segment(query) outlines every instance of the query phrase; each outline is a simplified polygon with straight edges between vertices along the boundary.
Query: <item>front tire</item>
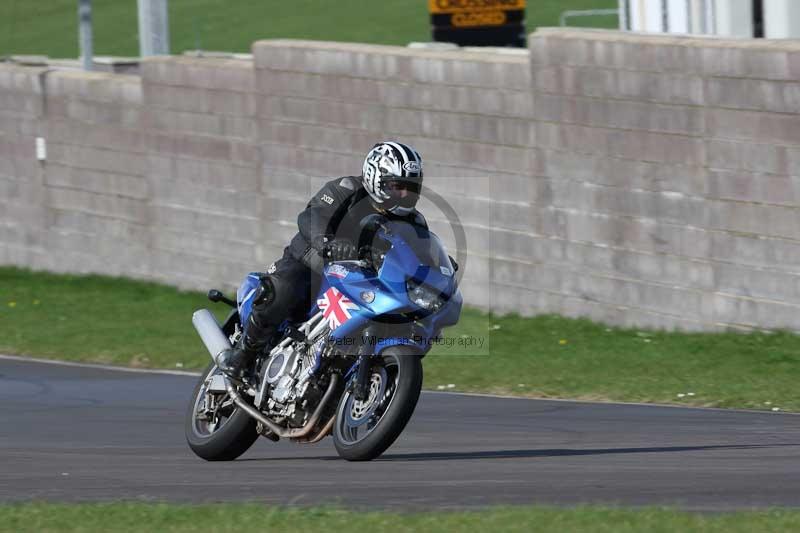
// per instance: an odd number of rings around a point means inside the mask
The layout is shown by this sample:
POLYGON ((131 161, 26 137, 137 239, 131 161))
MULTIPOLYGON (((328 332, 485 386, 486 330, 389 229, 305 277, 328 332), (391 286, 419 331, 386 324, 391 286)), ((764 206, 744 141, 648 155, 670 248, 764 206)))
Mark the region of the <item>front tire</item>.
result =
POLYGON ((363 402, 356 401, 351 390, 346 391, 340 400, 337 410, 333 433, 335 448, 341 457, 350 461, 369 461, 379 456, 394 443, 409 421, 417 404, 422 384, 423 374, 420 355, 417 350, 406 346, 394 346, 383 351, 380 357, 375 358, 370 378, 368 399, 363 402))
POLYGON ((227 393, 214 393, 210 395, 215 407, 213 410, 208 408, 209 395, 205 394, 212 376, 219 373, 215 364, 211 363, 203 373, 194 389, 185 418, 185 434, 188 445, 196 455, 208 461, 227 461, 234 460, 250 448, 258 437, 255 420, 232 403, 227 393))

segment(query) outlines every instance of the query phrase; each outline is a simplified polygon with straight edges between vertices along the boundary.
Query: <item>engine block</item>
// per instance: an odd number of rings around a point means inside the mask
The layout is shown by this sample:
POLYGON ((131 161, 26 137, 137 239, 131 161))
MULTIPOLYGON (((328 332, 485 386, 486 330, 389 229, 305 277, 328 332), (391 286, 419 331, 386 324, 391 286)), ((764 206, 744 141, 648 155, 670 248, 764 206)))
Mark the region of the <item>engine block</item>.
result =
POLYGON ((321 353, 325 346, 325 336, 320 336, 314 344, 310 346, 302 342, 294 342, 274 351, 264 365, 264 383, 268 388, 266 406, 270 415, 284 418, 293 426, 301 426, 307 417, 307 410, 312 412, 318 400, 317 388, 311 386, 311 377, 316 369, 321 353))

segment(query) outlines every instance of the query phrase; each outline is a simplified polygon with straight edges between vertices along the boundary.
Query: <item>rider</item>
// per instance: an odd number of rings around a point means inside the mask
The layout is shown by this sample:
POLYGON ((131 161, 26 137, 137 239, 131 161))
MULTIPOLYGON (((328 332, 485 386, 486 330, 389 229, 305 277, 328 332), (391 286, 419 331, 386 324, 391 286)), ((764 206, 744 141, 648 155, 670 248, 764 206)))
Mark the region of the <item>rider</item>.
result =
POLYGON ((415 149, 401 142, 385 141, 375 145, 365 157, 361 176, 337 178, 326 183, 298 216, 298 232, 284 251, 283 257, 271 265, 256 290, 250 315, 239 343, 217 357, 217 366, 228 376, 240 379, 247 375, 257 354, 275 342, 278 326, 287 318, 297 321, 301 320, 311 305, 312 300, 318 289, 325 260, 336 261, 356 258, 358 252, 359 224, 364 217, 377 213, 392 219, 402 219, 427 228, 425 220, 415 207, 419 197, 423 178, 421 157, 415 149))

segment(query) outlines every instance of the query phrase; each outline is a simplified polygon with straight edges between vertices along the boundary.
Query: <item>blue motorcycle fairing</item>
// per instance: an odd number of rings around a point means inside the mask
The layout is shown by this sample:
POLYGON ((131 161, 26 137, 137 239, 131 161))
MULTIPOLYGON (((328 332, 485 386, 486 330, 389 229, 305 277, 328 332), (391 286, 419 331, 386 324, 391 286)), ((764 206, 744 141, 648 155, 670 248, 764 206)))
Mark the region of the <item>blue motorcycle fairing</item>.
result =
POLYGON ((237 290, 237 308, 239 312, 240 322, 243 325, 247 323, 247 320, 252 311, 252 304, 258 287, 260 283, 260 278, 266 274, 255 272, 250 272, 237 290))
MULTIPOLYGON (((323 274, 318 297, 308 316, 313 316, 320 311, 318 302, 326 297, 326 293, 333 287, 352 303, 345 312, 350 316, 331 332, 330 339, 344 347, 355 344, 355 335, 370 323, 391 316, 408 322, 410 338, 397 336, 377 339, 373 354, 378 355, 389 346, 406 345, 416 346, 423 356, 429 351, 443 328, 458 323, 463 302, 455 276, 455 270, 439 238, 427 229, 402 222, 388 222, 375 235, 389 246, 378 271, 360 266, 354 261, 337 262, 327 266, 323 274), (436 312, 422 313, 423 309, 409 299, 406 285, 410 278, 439 294, 443 304, 436 312)), ((262 273, 249 273, 237 292, 237 301, 241 323, 245 324, 252 310, 252 302, 262 273)))
POLYGON ((443 328, 457 323, 462 305, 462 297, 458 289, 453 266, 441 242, 436 235, 426 229, 400 222, 388 222, 384 230, 378 231, 378 238, 385 240, 390 246, 378 271, 362 268, 353 263, 342 262, 329 266, 326 270, 320 290, 320 300, 330 287, 334 287, 359 307, 350 313, 351 318, 332 331, 331 337, 335 342, 345 345, 352 341, 353 334, 364 328, 370 322, 391 315, 399 318, 405 313, 418 312, 422 309, 409 299, 406 283, 411 278, 439 293, 444 303, 439 310, 413 320, 408 317, 409 325, 413 324, 420 341, 398 337, 379 340, 376 344, 375 356, 388 346, 403 344, 415 344, 426 354, 443 328), (368 303, 362 295, 366 292, 373 292, 375 301, 368 303))

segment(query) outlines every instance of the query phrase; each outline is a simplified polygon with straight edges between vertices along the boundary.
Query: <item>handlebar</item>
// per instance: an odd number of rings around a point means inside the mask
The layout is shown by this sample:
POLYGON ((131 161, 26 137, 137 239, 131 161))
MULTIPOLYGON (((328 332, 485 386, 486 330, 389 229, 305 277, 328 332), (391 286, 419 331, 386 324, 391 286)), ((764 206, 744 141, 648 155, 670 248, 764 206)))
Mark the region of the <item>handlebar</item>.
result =
POLYGON ((357 253, 357 257, 353 259, 346 259, 335 261, 331 261, 326 258, 324 260, 326 265, 333 264, 347 264, 354 265, 360 268, 371 268, 378 270, 382 263, 386 251, 381 251, 369 245, 365 245, 360 247, 357 253))
POLYGON ((222 292, 215 289, 213 289, 208 292, 207 296, 210 301, 215 302, 223 302, 231 307, 236 308, 237 306, 236 302, 224 296, 222 292))

